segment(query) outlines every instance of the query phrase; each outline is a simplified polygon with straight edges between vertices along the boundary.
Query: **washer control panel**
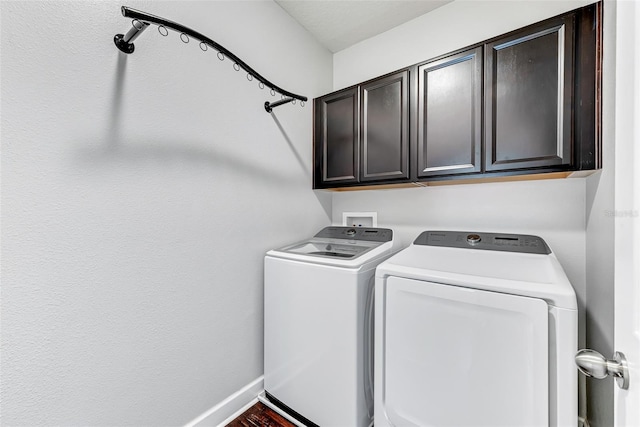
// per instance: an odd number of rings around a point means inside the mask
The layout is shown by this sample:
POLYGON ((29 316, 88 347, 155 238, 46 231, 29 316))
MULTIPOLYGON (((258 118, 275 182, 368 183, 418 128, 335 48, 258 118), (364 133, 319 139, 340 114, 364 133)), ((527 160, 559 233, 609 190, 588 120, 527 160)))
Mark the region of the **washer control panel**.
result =
POLYGON ((447 231, 425 231, 419 235, 414 244, 419 245, 475 249, 536 254, 550 254, 551 250, 543 239, 537 236, 516 234, 483 233, 477 232, 447 231))
POLYGON ((360 227, 351 227, 331 226, 323 229, 313 237, 320 238, 340 239, 355 240, 377 242, 387 242, 393 240, 393 231, 390 229, 382 228, 360 227))

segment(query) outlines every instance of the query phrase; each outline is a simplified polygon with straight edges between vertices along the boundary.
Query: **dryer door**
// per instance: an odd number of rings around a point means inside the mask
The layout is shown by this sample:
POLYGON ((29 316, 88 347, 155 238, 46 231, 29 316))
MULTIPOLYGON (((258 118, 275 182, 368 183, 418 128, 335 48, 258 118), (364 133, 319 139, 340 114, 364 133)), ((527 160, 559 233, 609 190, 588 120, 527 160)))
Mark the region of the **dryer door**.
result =
POLYGON ((548 426, 548 306, 544 300, 389 276, 384 290, 386 302, 383 318, 383 371, 382 378, 384 414, 375 413, 377 425, 380 416, 385 416, 390 425, 403 426, 548 426))

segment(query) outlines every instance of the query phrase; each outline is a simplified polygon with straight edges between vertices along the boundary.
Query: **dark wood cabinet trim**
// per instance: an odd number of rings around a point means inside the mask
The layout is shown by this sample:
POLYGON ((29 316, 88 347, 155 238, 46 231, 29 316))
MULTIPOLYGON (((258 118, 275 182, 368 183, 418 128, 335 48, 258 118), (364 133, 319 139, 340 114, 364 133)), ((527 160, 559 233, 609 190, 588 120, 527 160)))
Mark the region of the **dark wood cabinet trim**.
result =
POLYGON ((575 170, 590 170, 602 168, 601 147, 602 121, 601 100, 602 74, 602 3, 595 3, 579 10, 576 19, 576 51, 574 112, 575 124, 574 145, 576 149, 574 153, 575 170))

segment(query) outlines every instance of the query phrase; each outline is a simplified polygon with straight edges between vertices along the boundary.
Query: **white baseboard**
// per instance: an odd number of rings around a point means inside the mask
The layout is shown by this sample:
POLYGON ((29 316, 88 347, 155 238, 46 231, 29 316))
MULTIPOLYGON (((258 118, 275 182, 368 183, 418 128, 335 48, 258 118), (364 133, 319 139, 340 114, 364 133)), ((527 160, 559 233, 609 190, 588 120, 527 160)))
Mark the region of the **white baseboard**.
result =
POLYGON ((261 376, 240 389, 207 411, 185 425, 185 427, 216 427, 223 426, 257 402, 257 396, 264 391, 264 377, 261 376))

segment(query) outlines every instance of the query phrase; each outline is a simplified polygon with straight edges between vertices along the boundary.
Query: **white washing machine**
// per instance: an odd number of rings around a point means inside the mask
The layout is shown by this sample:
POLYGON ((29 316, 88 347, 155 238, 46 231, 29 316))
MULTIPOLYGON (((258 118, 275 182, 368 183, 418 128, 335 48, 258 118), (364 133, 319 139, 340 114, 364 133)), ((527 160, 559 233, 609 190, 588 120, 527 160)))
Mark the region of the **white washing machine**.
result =
POLYGON ((381 228, 358 228, 333 226, 325 228, 310 239, 276 250, 269 251, 265 257, 265 304, 264 383, 266 396, 270 401, 308 425, 320 425, 324 427, 369 427, 373 418, 373 297, 376 266, 397 250, 392 230, 381 228))
POLYGON ((558 426, 575 427, 577 423, 577 371, 573 362, 577 347, 577 306, 575 293, 556 257, 542 239, 537 236, 446 231, 428 231, 421 234, 412 245, 381 264, 376 271, 375 356, 375 426, 438 426, 558 426))

